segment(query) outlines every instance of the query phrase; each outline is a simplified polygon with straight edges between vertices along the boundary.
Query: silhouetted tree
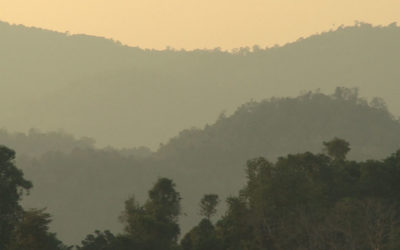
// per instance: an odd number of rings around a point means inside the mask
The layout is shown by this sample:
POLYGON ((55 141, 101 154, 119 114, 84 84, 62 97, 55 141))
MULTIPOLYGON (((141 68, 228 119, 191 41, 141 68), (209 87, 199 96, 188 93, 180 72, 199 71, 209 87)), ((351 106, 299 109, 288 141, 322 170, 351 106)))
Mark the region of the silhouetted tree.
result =
POLYGON ((24 211, 21 221, 19 221, 11 235, 11 240, 7 250, 61 250, 72 249, 64 245, 61 241, 57 239, 56 234, 48 232, 49 228, 49 224, 51 221, 50 214, 44 212, 44 209, 36 210, 38 209, 32 209, 34 210, 24 211))
MULTIPOLYGON (((399 248, 400 216, 400 205, 398 192, 400 175, 400 152, 396 153, 382 161, 371 160, 364 162, 347 161, 344 157, 350 147, 346 141, 338 139, 323 144, 330 146, 334 153, 327 151, 332 157, 323 154, 303 153, 280 157, 276 163, 272 164, 263 158, 259 158, 248 161, 248 181, 237 197, 228 199, 228 211, 217 223, 216 233, 217 237, 222 243, 222 250, 232 250, 294 249, 333 250, 337 249, 370 250, 383 249, 394 250, 399 248)), ((189 236, 185 237, 181 245, 193 246, 193 242, 189 236)))
POLYGON ((200 215, 205 216, 208 220, 217 212, 216 208, 219 202, 219 198, 218 195, 214 194, 208 194, 204 195, 200 202, 200 215))
POLYGON ((177 248, 177 241, 180 231, 178 220, 181 211, 180 202, 181 198, 179 193, 175 189, 175 185, 170 179, 164 178, 160 178, 154 186, 149 192, 149 198, 145 204, 141 206, 132 198, 125 202, 125 211, 121 217, 121 219, 126 225, 125 230, 135 243, 143 247, 143 249, 154 250, 163 249, 168 250, 177 248))
POLYGON ((200 221, 200 223, 189 232, 188 232, 182 240, 181 243, 182 250, 218 250, 222 249, 221 247, 221 243, 217 236, 215 229, 213 225, 209 219, 205 218, 200 221))
POLYGON ((347 154, 350 150, 350 147, 348 142, 342 139, 336 138, 333 139, 333 140, 326 142, 323 143, 328 154, 330 156, 334 159, 337 160, 343 160, 345 159, 347 154))
POLYGON ((92 234, 88 235, 82 242, 82 246, 77 246, 77 250, 135 250, 139 250, 134 243, 129 237, 122 235, 115 236, 111 232, 107 230, 103 232, 97 230, 92 234))
POLYGON ((15 155, 14 151, 4 146, 0 146, 0 249, 5 249, 5 247, 9 242, 11 232, 14 230, 18 222, 23 216, 23 211, 19 203, 23 192, 28 190, 32 187, 32 183, 23 178, 23 173, 21 170, 17 169, 14 163, 15 155))

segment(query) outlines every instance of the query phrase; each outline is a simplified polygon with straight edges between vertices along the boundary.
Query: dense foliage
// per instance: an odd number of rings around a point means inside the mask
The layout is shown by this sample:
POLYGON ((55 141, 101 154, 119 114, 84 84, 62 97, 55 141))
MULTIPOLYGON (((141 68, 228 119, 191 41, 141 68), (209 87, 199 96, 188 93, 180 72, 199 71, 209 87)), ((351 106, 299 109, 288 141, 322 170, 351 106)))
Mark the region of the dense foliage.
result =
MULTIPOLYGON (((321 152, 321 141, 327 141, 335 137, 346 138, 351 145, 351 150, 347 157, 352 160, 381 159, 400 148, 400 122, 389 113, 383 101, 377 98, 368 101, 359 97, 356 89, 338 88, 331 96, 315 91, 291 98, 273 98, 258 102, 250 102, 241 106, 231 115, 222 116, 214 123, 204 127, 184 130, 155 152, 143 148, 123 149, 83 147, 79 139, 75 139, 76 145, 75 149, 54 147, 55 152, 49 151, 37 156, 19 154, 17 161, 19 167, 23 169, 26 176, 35 183, 35 187, 22 203, 28 207, 47 207, 55 220, 51 227, 62 239, 71 244, 76 243, 89 232, 96 229, 120 232, 124 229, 116 219, 123 208, 123 202, 134 192, 137 201, 143 203, 154 179, 160 176, 164 176, 174 180, 181 189, 183 212, 188 214, 181 219, 182 232, 188 232, 200 219, 198 211, 199 198, 204 194, 216 193, 223 201, 229 195, 237 192, 245 183, 243 172, 246 161, 255 157, 262 156, 274 161, 280 156, 288 153, 295 154, 306 150, 315 153, 321 152), (72 221, 78 227, 71 232, 69 225, 72 221)), ((51 138, 55 145, 65 145, 72 140, 55 133, 51 136, 45 133, 30 133, 20 141, 14 140, 14 145, 29 152, 27 145, 32 145, 32 151, 38 148, 46 149, 47 138, 51 138)), ((227 206, 222 202, 217 218, 227 206)))
MULTIPOLYGON (((315 154, 308 152, 288 155, 280 158, 274 163, 261 157, 249 160, 247 164, 247 183, 237 196, 230 197, 226 200, 228 208, 224 215, 214 224, 210 219, 209 213, 203 213, 204 218, 183 237, 179 246, 175 245, 179 229, 173 221, 169 222, 167 214, 176 219, 179 214, 177 193, 168 179, 160 179, 149 193, 148 204, 157 204, 161 205, 141 206, 132 199, 127 201, 124 215, 127 226, 124 234, 114 236, 109 232, 102 233, 96 232, 97 236, 87 236, 95 245, 102 240, 106 246, 110 247, 111 241, 104 241, 105 238, 130 240, 130 249, 156 249, 207 250, 278 250, 282 249, 305 250, 335 250, 339 249, 368 250, 384 249, 389 250, 400 249, 400 196, 398 191, 400 187, 400 150, 383 160, 352 161, 345 159, 350 145, 342 139, 337 138, 324 143, 326 154, 315 154), (153 206, 160 208, 162 213, 151 212, 153 206), (338 157, 337 152, 345 152, 338 157), (158 198, 154 201, 154 192, 158 198), (171 223, 169 227, 164 222, 171 223)), ((200 211, 212 211, 215 207, 218 196, 209 193, 200 200, 200 211)), ((83 249, 92 249, 85 239, 83 249)), ((98 244, 99 249, 118 249, 120 248, 103 248, 98 244)), ((114 240, 115 244, 122 244, 114 240)))
MULTIPOLYGON (((255 158, 247 162, 246 175, 246 183, 236 196, 231 196, 226 199, 227 209, 215 223, 210 218, 215 214, 219 199, 217 194, 205 194, 199 203, 199 211, 203 218, 179 240, 181 232, 178 220, 182 213, 181 196, 172 180, 167 178, 160 178, 149 191, 147 201, 142 205, 132 197, 125 202, 125 208, 120 217, 125 227, 124 232, 114 234, 107 230, 103 232, 98 230, 87 236, 76 249, 83 250, 238 250, 293 249, 332 250, 341 249, 364 250, 397 250, 400 246, 400 156, 400 150, 382 160, 353 161, 346 158, 351 146, 348 142, 338 137, 324 143, 324 153, 313 153, 309 152, 293 154, 278 158, 275 162, 271 162, 262 157, 255 158)), ((16 168, 13 162, 15 152, 5 147, 0 147, 1 162, 0 167, 1 173, 0 190, 2 194, 0 227, 2 231, 0 250, 62 250, 71 249, 58 240, 55 234, 49 232, 50 215, 42 209, 23 210, 19 204, 23 190, 31 189, 31 183, 23 178, 22 172, 16 168)))
POLYGON ((13 230, 22 216, 23 212, 22 208, 19 203, 23 192, 29 190, 32 186, 32 184, 24 178, 22 171, 16 168, 14 164, 15 155, 14 151, 3 146, 0 146, 0 249, 2 249, 10 243, 10 235, 13 230))
POLYGON ((49 214, 44 212, 44 209, 40 210, 34 210, 24 211, 20 204, 20 201, 25 191, 27 191, 32 187, 32 183, 24 178, 23 172, 14 165, 15 152, 4 146, 0 146, 0 250, 60 250, 69 249, 57 239, 55 234, 48 232, 48 225, 51 221, 49 214))
POLYGON ((175 189, 175 185, 170 179, 164 178, 160 178, 150 191, 148 199, 144 205, 140 205, 133 197, 129 199, 125 202, 125 209, 120 218, 125 225, 124 233, 119 235, 115 236, 109 231, 101 232, 96 230, 94 235, 90 234, 82 242, 82 246, 76 247, 80 250, 121 250, 125 249, 136 250, 178 250, 178 238, 180 231, 178 223, 178 218, 181 213, 180 201, 181 199, 180 195, 175 189))
MULTIPOLYGON (((272 163, 263 158, 259 158, 249 161, 247 165, 247 184, 238 197, 230 198, 228 211, 216 225, 216 234, 220 239, 223 245, 220 249, 352 249, 398 249, 400 242, 399 234, 400 226, 399 194, 400 162, 400 151, 381 161, 371 160, 363 162, 348 161, 342 158, 331 158, 324 154, 302 153, 279 158, 276 163, 272 163)), ((329 156, 333 153, 328 145, 329 156)))

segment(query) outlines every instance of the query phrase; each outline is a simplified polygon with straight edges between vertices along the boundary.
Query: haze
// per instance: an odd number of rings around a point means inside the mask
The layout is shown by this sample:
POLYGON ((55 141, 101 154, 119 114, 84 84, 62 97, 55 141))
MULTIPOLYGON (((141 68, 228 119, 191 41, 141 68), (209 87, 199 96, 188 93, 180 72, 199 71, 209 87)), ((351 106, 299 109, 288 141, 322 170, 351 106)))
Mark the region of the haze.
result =
POLYGON ((172 0, 168 1, 154 0, 141 1, 135 0, 84 0, 71 0, 67 1, 57 0, 38 0, 34 1, 18 0, 1 0, 0 5, 0 20, 64 32, 81 33, 112 38, 128 45, 149 48, 163 49, 167 46, 179 49, 213 48, 218 47, 229 49, 257 44, 263 47, 286 43, 322 31, 326 31, 341 25, 353 24, 355 20, 363 21, 377 25, 384 25, 399 20, 400 1, 395 0, 355 0, 351 1, 341 0, 327 0, 323 1, 309 0, 249 0, 245 1, 231 0, 205 0, 201 1, 187 0, 172 0))
POLYGON ((158 250, 269 250, 400 249, 400 177, 400 28, 398 24, 400 1, 338 0, 204 1, 110 0, 0 0, 0 250, 130 250, 135 249, 158 250))

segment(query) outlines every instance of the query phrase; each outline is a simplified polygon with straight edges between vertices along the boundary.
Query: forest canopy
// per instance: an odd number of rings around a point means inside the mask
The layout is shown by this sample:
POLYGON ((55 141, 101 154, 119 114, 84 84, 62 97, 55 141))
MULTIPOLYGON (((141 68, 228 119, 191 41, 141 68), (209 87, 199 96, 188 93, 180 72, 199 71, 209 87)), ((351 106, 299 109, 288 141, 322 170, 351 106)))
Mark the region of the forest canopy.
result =
MULTIPOLYGON (((80 250, 144 250, 222 250, 305 249, 326 250, 343 249, 366 250, 384 249, 393 250, 400 248, 400 212, 399 208, 400 150, 381 160, 354 161, 346 159, 351 145, 339 137, 323 143, 324 153, 305 152, 278 157, 274 163, 261 156, 248 160, 246 166, 246 182, 237 194, 229 196, 225 201, 227 210, 215 221, 210 218, 215 212, 218 201, 218 194, 205 194, 201 199, 198 208, 202 217, 197 224, 185 233, 181 231, 179 221, 183 214, 181 201, 185 200, 174 181, 167 178, 158 178, 148 193, 148 199, 142 204, 133 197, 125 201, 125 208, 120 217, 120 221, 126 226, 121 233, 95 230, 93 234, 88 234, 76 248, 80 250)), ((0 159, 1 183, 5 183, 4 178, 15 180, 8 186, 0 185, 0 193, 14 194, 10 196, 1 195, 2 200, 0 210, 1 249, 10 250, 65 250, 73 248, 63 244, 54 233, 49 232, 50 215, 42 209, 23 210, 19 203, 23 194, 17 190, 29 190, 33 185, 23 177, 23 173, 12 162, 15 152, 5 147, 0 147, 0 159)), ((70 228, 76 226, 70 223, 70 228)))
MULTIPOLYGON (((23 201, 23 205, 28 208, 47 207, 47 211, 55 217, 50 227, 67 243, 78 243, 88 232, 96 230, 110 230, 116 234, 124 229, 117 219, 125 201, 134 191, 137 202, 146 202, 146 192, 157 177, 162 176, 172 179, 181 189, 183 212, 188 215, 182 217, 180 223, 182 232, 186 232, 194 226, 201 217, 198 211, 199 198, 205 194, 218 194, 221 201, 240 190, 246 181, 244 172, 246 160, 261 156, 273 161, 288 153, 295 154, 307 151, 317 154, 321 152, 321 142, 328 141, 334 137, 345 138, 349 142, 351 150, 346 157, 351 160, 381 159, 400 148, 400 123, 387 109, 383 101, 377 98, 369 100, 359 97, 357 89, 339 88, 329 95, 318 92, 307 92, 297 97, 271 98, 258 102, 254 101, 241 105, 232 115, 222 115, 213 123, 204 127, 184 130, 154 152, 145 148, 121 149, 113 148, 81 147, 80 140, 75 138, 77 147, 71 150, 50 151, 36 156, 17 155, 17 163, 27 177, 35 183, 35 187, 23 201), (72 221, 77 226, 77 230, 71 231, 69 225, 72 221)), ((226 209, 226 203, 222 202, 215 218, 219 218, 226 209)), ((40 148, 40 144, 24 143, 23 145, 38 145, 32 149, 40 148)), ((63 145, 61 136, 57 145, 63 145)), ((31 137, 27 134, 26 141, 31 137)))

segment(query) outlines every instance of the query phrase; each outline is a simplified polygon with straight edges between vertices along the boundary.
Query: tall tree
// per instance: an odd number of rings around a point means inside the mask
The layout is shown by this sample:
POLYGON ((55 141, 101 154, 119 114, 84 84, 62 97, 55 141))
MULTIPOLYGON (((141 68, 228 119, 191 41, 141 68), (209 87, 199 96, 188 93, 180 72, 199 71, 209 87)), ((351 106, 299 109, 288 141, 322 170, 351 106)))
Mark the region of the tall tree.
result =
MULTIPOLYGON (((309 152, 281 157, 273 164, 261 157, 248 162, 248 182, 237 198, 228 199, 228 211, 217 224, 216 232, 219 238, 223 243, 223 250, 253 250, 270 249, 274 250, 287 249, 302 250, 306 249, 321 250, 347 249, 356 250, 392 250, 399 249, 400 241, 400 204, 399 200, 400 158, 400 151, 382 161, 371 160, 364 162, 349 161, 344 158, 350 147, 346 141, 337 138, 324 144, 330 157, 323 154, 314 154, 309 152)), ((192 242, 185 238, 181 245, 193 246, 192 242)))
POLYGON ((131 239, 126 236, 122 235, 118 235, 116 236, 107 230, 103 232, 96 230, 93 234, 89 234, 82 242, 82 246, 77 246, 77 250, 130 250, 137 249, 131 239))
POLYGON ((348 142, 342 139, 338 138, 334 138, 333 140, 326 142, 323 143, 327 152, 327 154, 336 160, 343 160, 345 159, 347 154, 350 151, 350 147, 348 142))
POLYGON ((189 232, 184 237, 181 242, 181 246, 183 250, 221 250, 221 245, 220 241, 217 236, 214 225, 212 224, 210 220, 205 218, 200 221, 200 223, 189 232))
POLYGON ((183 250, 217 250, 221 249, 221 243, 217 237, 215 228, 210 219, 211 216, 215 215, 216 211, 216 206, 218 205, 219 201, 218 195, 214 194, 205 194, 199 203, 200 209, 200 215, 205 216, 200 222, 200 223, 184 236, 181 242, 181 246, 183 250))
POLYGON ((178 220, 181 211, 180 202, 181 198, 179 193, 175 189, 175 185, 172 180, 165 178, 160 178, 154 186, 149 192, 149 198, 146 203, 142 206, 137 203, 134 198, 129 199, 125 204, 125 211, 121 217, 121 219, 126 225, 125 230, 132 239, 137 244, 143 249, 150 250, 157 250, 162 249, 166 250, 175 249, 177 246, 177 241, 180 231, 178 220))
POLYGON ((56 234, 48 232, 49 228, 49 223, 51 222, 51 218, 50 214, 44 212, 44 209, 33 209, 28 211, 24 211, 21 221, 17 224, 15 229, 12 234, 10 243, 7 250, 66 250, 72 248, 63 245, 61 241, 57 239, 56 234))
POLYGON ((28 191, 32 186, 31 182, 25 179, 22 171, 16 168, 15 163, 15 152, 12 150, 4 146, 0 146, 0 249, 5 249, 6 245, 8 244, 11 232, 14 230, 17 223, 23 215, 23 211, 19 203, 24 191, 28 191))
POLYGON ((200 215, 204 216, 208 219, 209 219, 214 215, 215 215, 217 211, 216 208, 219 202, 219 198, 218 195, 214 194, 207 194, 205 195, 204 195, 200 202, 200 215))

